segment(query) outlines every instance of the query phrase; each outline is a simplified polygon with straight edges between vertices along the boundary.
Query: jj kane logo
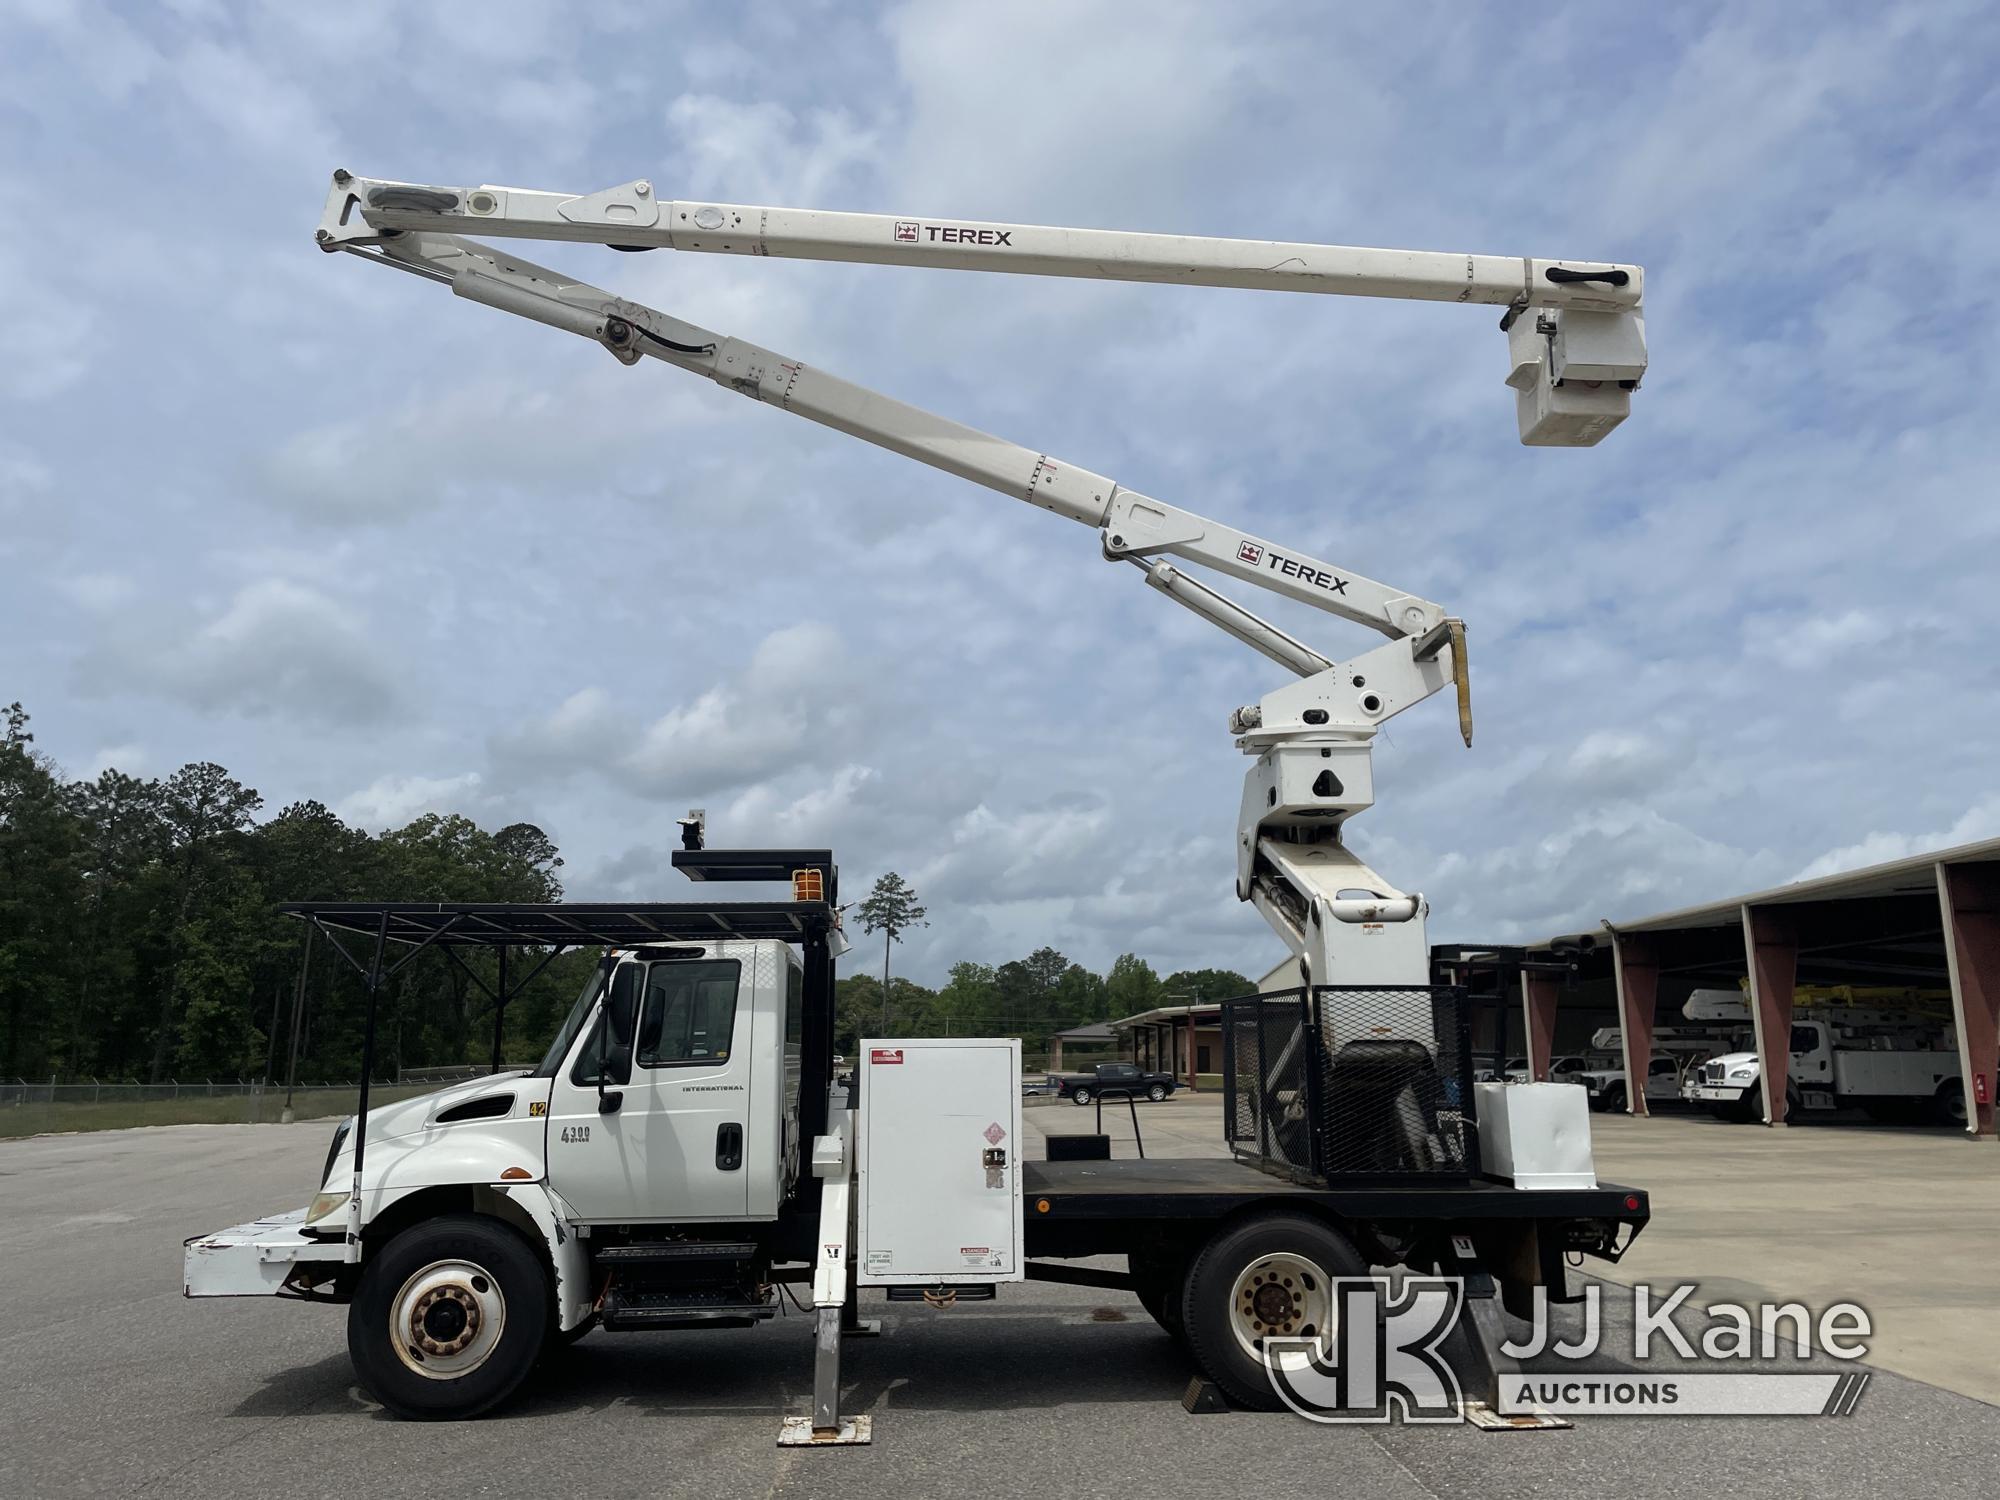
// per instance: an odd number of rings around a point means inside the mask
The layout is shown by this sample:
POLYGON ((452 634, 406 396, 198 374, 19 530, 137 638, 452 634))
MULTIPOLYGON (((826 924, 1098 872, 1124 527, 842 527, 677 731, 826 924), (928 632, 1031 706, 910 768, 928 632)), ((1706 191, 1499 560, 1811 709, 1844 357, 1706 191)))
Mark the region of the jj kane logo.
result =
MULTIPOLYGON (((1501 1416, 1561 1417, 1593 1412, 1627 1415, 1850 1416, 1870 1382, 1868 1372, 1838 1367, 1806 1370, 1791 1364, 1819 1355, 1847 1363, 1862 1358, 1872 1325, 1865 1310, 1850 1302, 1832 1304, 1816 1317, 1804 1304, 1712 1305, 1703 1310, 1708 1327, 1685 1332, 1672 1321, 1696 1288, 1682 1285, 1661 1301, 1644 1283, 1619 1293, 1631 1297, 1630 1347, 1616 1350, 1607 1366, 1600 1286, 1585 1287, 1580 1335, 1570 1342, 1552 1336, 1546 1289, 1536 1288, 1529 1338, 1502 1340, 1498 1351, 1509 1360, 1537 1360, 1536 1368, 1501 1374, 1494 1410, 1501 1416), (1776 1371, 1743 1369, 1739 1362, 1755 1359, 1793 1366, 1776 1371)), ((1320 1423, 1440 1423, 1466 1420, 1461 1384, 1442 1351, 1467 1304, 1466 1283, 1455 1277, 1408 1275, 1394 1286, 1384 1277, 1329 1278, 1315 1331, 1261 1338, 1258 1348, 1273 1388, 1287 1409, 1320 1423)))

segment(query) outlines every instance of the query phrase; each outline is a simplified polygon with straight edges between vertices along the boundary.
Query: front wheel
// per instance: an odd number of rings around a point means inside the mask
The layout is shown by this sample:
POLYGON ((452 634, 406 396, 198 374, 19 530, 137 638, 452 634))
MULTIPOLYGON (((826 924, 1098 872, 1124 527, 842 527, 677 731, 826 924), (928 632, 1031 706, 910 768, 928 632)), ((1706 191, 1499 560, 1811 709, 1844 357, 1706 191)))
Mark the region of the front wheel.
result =
POLYGON ((1152 1102, 1161 1102, 1167 1097, 1169 1091, 1164 1084, 1154 1083, 1147 1088, 1146 1097, 1152 1102))
POLYGON ((405 1418, 429 1420, 467 1418, 488 1410, 511 1395, 532 1368, 542 1348, 550 1316, 550 1287, 539 1259, 521 1235, 505 1224, 483 1216, 453 1215, 421 1223, 391 1240, 364 1269, 348 1314, 350 1357, 364 1385, 392 1412, 405 1418))
POLYGON ((1072 1102, 1080 1107, 1090 1104, 1094 1096, 1090 1088, 1080 1087, 1072 1091, 1072 1102))
MULTIPOLYGON (((1335 1278, 1367 1276, 1369 1266, 1345 1236, 1319 1220, 1288 1214, 1272 1214, 1246 1220, 1214 1237, 1198 1254, 1185 1281, 1183 1319, 1188 1348, 1195 1361, 1237 1405, 1256 1410, 1278 1410, 1282 1404, 1266 1362, 1265 1341, 1270 1336, 1318 1339, 1322 1355, 1332 1348, 1337 1323, 1332 1284, 1335 1278)), ((1282 1358, 1304 1362, 1308 1356, 1301 1351, 1282 1358)))

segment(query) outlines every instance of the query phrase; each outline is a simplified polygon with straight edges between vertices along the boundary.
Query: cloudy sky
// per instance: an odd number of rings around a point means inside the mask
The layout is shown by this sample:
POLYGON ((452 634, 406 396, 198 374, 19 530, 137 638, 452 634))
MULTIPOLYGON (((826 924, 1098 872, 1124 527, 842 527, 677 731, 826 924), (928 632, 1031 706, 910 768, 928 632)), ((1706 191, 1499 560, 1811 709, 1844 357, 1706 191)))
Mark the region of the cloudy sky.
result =
MULTIPOLYGON (((1262 4, 318 5, 124 7, 0 0, 0 698, 25 700, 42 744, 75 774, 219 760, 278 805, 311 796, 376 829, 433 808, 542 823, 564 847, 573 896, 677 899, 672 818, 705 805, 719 843, 830 842, 853 889, 891 866, 914 880, 934 916, 907 959, 917 978, 1050 942, 1096 968, 1133 948, 1166 965, 1268 966, 1276 942, 1231 895, 1230 841, 1242 769, 1223 720, 1285 677, 1100 560, 1091 533, 651 364, 628 371, 592 347, 311 246, 328 172, 589 191, 645 175, 670 197, 1644 263, 1653 368, 1628 424, 1597 450, 1521 449, 1493 310, 555 247, 536 257, 1441 602, 1470 623, 1479 739, 1464 751, 1445 697, 1394 722, 1377 753, 1378 804, 1352 836, 1389 879, 1431 896, 1436 940, 1528 938, 1998 832, 1995 495, 2000 13, 1986 3, 1793 8, 1262 4)), ((1339 657, 1376 639, 1335 621, 1284 618, 1339 657)))

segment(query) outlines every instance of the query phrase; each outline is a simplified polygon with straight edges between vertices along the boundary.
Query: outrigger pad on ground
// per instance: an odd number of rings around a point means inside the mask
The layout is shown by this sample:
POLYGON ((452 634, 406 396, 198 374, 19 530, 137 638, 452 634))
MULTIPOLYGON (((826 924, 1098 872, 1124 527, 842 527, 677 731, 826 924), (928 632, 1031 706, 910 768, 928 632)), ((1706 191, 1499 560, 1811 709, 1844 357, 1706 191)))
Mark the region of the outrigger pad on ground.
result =
POLYGON ((842 1419, 838 1428, 823 1432, 815 1429, 809 1416, 792 1416, 783 1418, 778 1446, 825 1446, 864 1445, 872 1443, 872 1418, 868 1414, 842 1419))
POLYGON ((1573 1423, 1567 1419, 1539 1409, 1531 1413, 1501 1414, 1483 1401, 1469 1400, 1463 1403, 1463 1414, 1470 1425, 1491 1431, 1565 1429, 1573 1427, 1573 1423))
POLYGON ((1207 1414, 1228 1412, 1233 1409, 1219 1386, 1199 1375, 1191 1378, 1182 1398, 1184 1409, 1191 1414, 1207 1414))

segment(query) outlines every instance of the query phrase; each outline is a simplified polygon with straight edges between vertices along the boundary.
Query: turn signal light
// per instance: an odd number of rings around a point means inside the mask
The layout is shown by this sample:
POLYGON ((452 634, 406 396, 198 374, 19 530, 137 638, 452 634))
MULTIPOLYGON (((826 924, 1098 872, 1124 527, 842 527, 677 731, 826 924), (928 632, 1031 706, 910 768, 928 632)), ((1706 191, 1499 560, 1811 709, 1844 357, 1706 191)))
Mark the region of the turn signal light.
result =
POLYGON ((533 1174, 525 1168, 516 1166, 505 1169, 500 1175, 500 1179, 504 1181, 527 1181, 533 1179, 533 1174))
POLYGON ((817 869, 803 869, 792 872, 793 898, 798 901, 817 901, 825 899, 823 872, 817 869))

